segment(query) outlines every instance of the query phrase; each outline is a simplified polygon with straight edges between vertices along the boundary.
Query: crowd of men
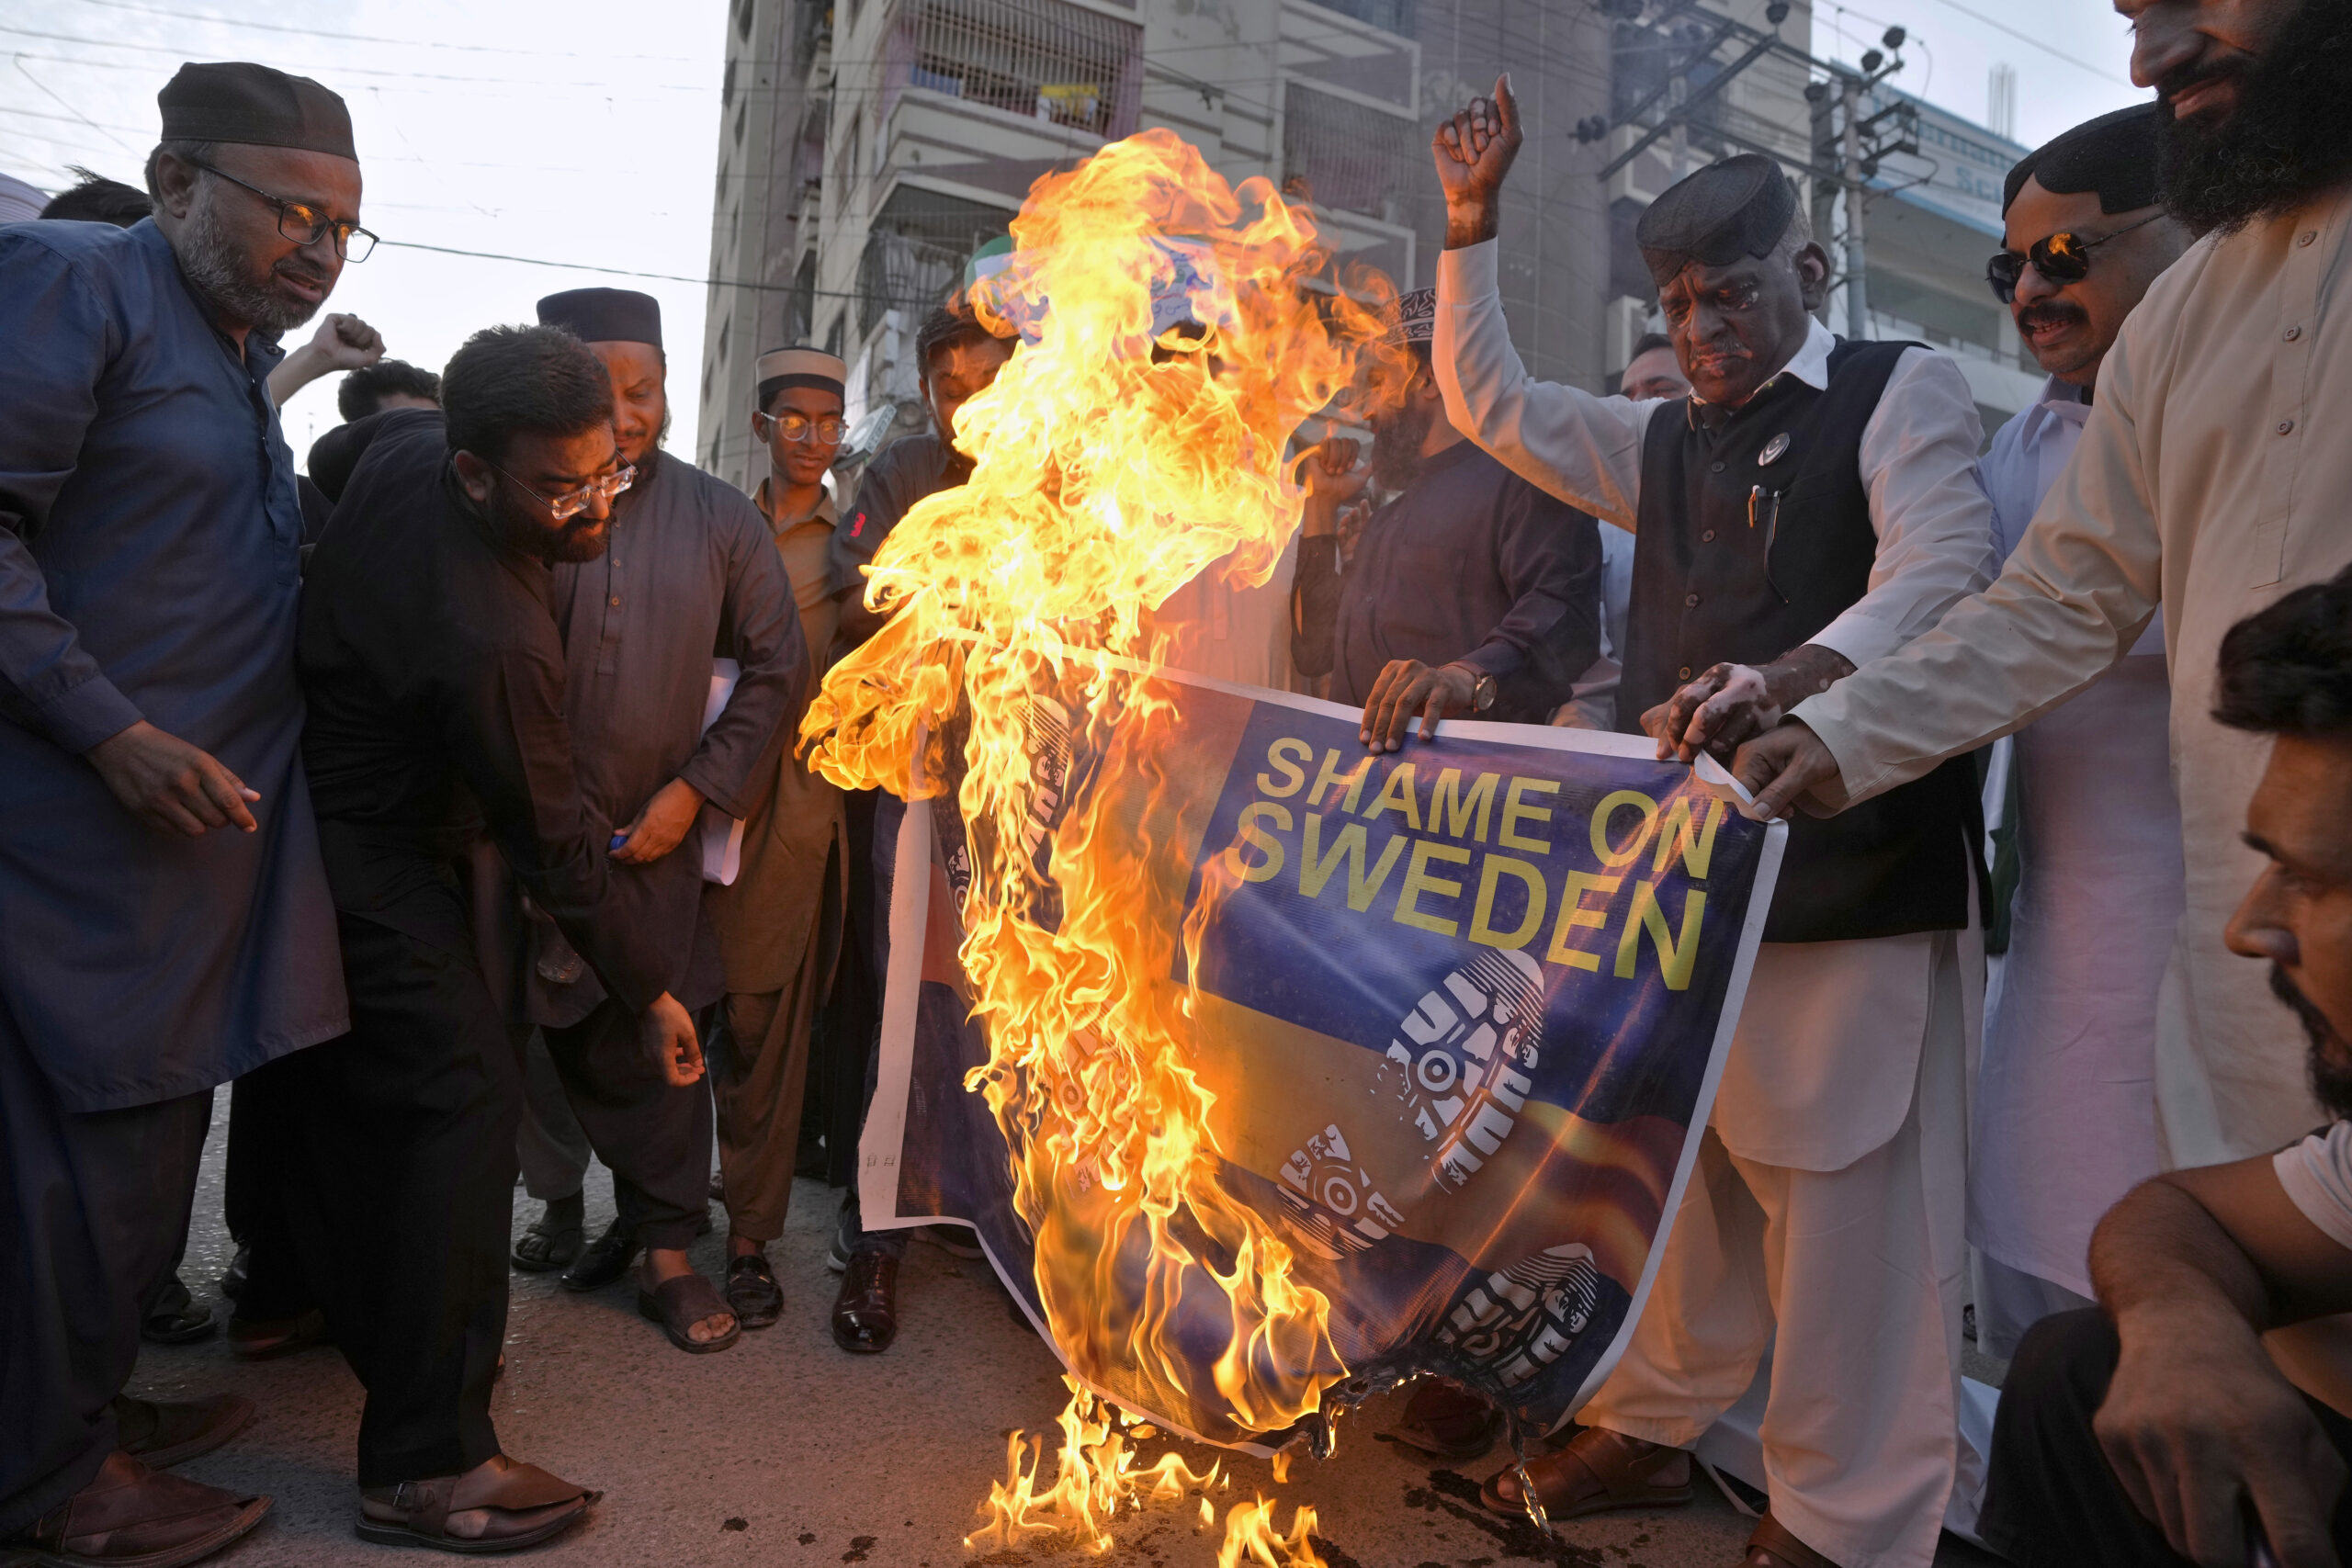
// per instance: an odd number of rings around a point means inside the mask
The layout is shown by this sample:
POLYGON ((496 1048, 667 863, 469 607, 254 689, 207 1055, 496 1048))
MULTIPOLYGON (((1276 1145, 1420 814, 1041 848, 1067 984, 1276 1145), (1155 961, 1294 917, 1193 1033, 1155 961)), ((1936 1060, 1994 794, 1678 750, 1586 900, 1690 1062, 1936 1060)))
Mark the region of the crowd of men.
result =
MULTIPOLYGON (((1157 613, 1172 662, 1361 706, 1365 746, 1394 751, 1448 716, 1611 729, 1723 760, 1791 836, 1710 1127, 1631 1344, 1559 1445, 1487 1480, 1486 1506, 1554 1519, 1688 1502, 1698 1439, 1763 1376, 1764 1511, 1744 1568, 1925 1565, 1956 1502, 2018 1564, 2333 1562, 2352 1550, 2352 1370, 2332 1316, 2352 1309, 2352 542, 2345 453, 2316 423, 2352 367, 2341 304, 2352 230, 2346 21, 2331 0, 2123 0, 2148 104, 2077 126, 2012 169, 1987 281, 2050 379, 1988 444, 1958 366, 1925 344, 1844 341, 1817 320, 1833 276, 1792 183, 1767 158, 1731 156, 1664 192, 1636 229, 1666 331, 1640 340, 1608 397, 1529 376, 1500 308, 1495 232, 1521 130, 1507 80, 1439 127, 1431 148, 1448 220, 1434 286, 1396 301, 1387 355, 1354 398, 1371 449, 1336 432, 1301 456, 1305 523, 1272 582, 1254 590, 1206 574, 1157 613), (1987 1462, 1960 1438, 1962 1337, 2011 1362, 1987 1462), (2013 889, 1986 874, 1987 806, 2019 846, 2013 889), (1985 930, 2001 915, 2007 950, 1988 991, 1985 930), (2007 735, 2010 764, 1986 789, 1982 748, 2007 735)), ((642 293, 575 288, 469 339, 438 376, 399 362, 351 315, 284 349, 371 245, 348 112, 330 89, 262 65, 183 66, 141 190, 92 175, 0 236, 0 1549, 47 1563, 193 1563, 248 1533, 270 1506, 172 1473, 254 1418, 240 1396, 172 1404, 125 1394, 140 1348, 215 1331, 179 1273, 215 1089, 229 1083, 230 1348, 255 1359, 333 1342, 364 1384, 355 1529, 371 1541, 474 1552, 526 1548, 578 1524, 599 1494, 505 1453, 490 1419, 512 1269, 588 1292, 620 1284, 677 1350, 707 1355, 777 1322, 789 1288, 770 1262, 799 1175, 846 1182, 873 1069, 898 800, 813 775, 792 742, 814 680, 877 628, 862 570, 915 503, 969 477, 956 416, 1018 348, 951 298, 914 339, 925 423, 843 476, 845 366, 806 345, 763 355, 747 422, 768 471, 749 497, 672 455, 661 314, 642 293), (343 416, 297 473, 277 409, 337 370, 343 416), (690 1261, 716 1199, 728 1223, 719 1279, 690 1261), (611 1171, 616 1218, 586 1234, 591 1160, 611 1171), (514 1235, 517 1175, 540 1210, 514 1235)), ((905 1229, 867 1230, 849 1186, 833 1229, 835 1344, 872 1354, 894 1343, 905 1229)), ((1475 1393, 1426 1383, 1391 1435, 1455 1462, 1487 1452, 1498 1423, 1475 1393)))

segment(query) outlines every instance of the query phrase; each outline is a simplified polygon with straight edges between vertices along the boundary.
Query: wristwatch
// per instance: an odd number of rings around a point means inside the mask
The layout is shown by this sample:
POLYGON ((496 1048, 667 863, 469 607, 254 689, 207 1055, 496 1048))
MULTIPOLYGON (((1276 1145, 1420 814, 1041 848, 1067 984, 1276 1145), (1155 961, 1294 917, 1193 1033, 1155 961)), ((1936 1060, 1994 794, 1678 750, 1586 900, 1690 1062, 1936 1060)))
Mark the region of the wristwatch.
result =
POLYGON ((1453 667, 1471 672, 1475 678, 1470 707, 1473 714, 1484 714, 1492 707, 1498 694, 1496 678, 1490 673, 1458 662, 1453 667))

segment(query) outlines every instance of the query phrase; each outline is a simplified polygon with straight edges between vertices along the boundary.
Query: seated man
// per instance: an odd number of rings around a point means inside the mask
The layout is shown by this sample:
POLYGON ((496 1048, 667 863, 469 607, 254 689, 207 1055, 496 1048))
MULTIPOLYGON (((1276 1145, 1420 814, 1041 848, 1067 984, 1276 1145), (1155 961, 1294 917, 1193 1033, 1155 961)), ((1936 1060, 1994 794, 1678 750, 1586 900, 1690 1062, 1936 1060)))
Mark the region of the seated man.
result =
POLYGON ((2049 1317, 2026 1335, 2003 1391, 1982 1533, 2017 1564, 2246 1563, 2256 1528, 2284 1568, 2338 1562, 2352 1547, 2352 1514, 2344 1495, 2352 1419, 2297 1392, 2275 1366, 2259 1337, 2284 1325, 2352 1310, 2352 570, 2295 592, 2231 629, 2221 648, 2216 718, 2233 728, 2275 738, 2266 771, 2247 807, 2245 840, 2269 862, 2226 928, 2233 952, 2272 961, 2271 986, 2309 1032, 2311 1088, 2335 1121, 2276 1155, 2166 1174, 2142 1184, 2105 1216, 2091 1240, 2090 1273, 2103 1309, 2049 1317))

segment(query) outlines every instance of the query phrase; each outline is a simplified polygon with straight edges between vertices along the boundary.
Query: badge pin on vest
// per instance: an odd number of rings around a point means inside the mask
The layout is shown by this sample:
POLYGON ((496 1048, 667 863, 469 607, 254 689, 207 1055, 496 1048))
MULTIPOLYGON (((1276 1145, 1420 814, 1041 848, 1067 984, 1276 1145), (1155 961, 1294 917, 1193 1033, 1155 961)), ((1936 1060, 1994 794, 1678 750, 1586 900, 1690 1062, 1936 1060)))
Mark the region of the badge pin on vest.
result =
POLYGON ((1770 437, 1759 452, 1757 460, 1758 467, 1768 466, 1775 462, 1788 451, 1791 441, 1790 434, 1784 431, 1770 437))

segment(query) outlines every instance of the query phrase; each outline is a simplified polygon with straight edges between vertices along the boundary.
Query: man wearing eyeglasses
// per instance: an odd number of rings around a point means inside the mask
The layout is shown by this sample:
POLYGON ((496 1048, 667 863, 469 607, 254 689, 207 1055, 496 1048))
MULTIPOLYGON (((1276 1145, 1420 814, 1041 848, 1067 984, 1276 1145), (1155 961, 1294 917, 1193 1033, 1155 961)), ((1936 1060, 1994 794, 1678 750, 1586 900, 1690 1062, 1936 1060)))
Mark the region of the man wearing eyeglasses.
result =
MULTIPOLYGON (((568 332, 537 326, 491 328, 468 339, 443 373, 444 409, 379 412, 304 581, 297 661, 310 712, 302 739, 351 991, 353 1031, 278 1067, 304 1144, 299 1233, 326 1246, 329 1325, 368 1393, 358 1438, 359 1534, 372 1540, 464 1551, 505 1551, 551 1538, 584 1517, 592 1494, 502 1453, 489 1404, 504 1330, 523 1063, 512 1011, 477 947, 473 913, 488 902, 478 849, 492 848, 634 1021, 634 1050, 672 1086, 694 1085, 703 1071, 697 1033, 672 985, 675 955, 609 862, 614 824, 582 790, 590 771, 573 745, 553 570, 605 553, 615 500, 637 476, 616 445, 613 388, 604 365, 568 332)), ((710 643, 695 651, 707 689, 710 643)))
POLYGON ((2265 753, 2211 718, 2217 652, 2229 626, 2301 584, 2326 580, 2352 559, 2352 446, 2339 428, 2352 388, 2352 145, 2342 107, 2352 96, 2352 9, 2334 0, 2117 0, 2130 23, 2133 80, 2156 90, 2163 204, 2200 240, 2152 285, 2107 352, 2076 448, 1993 585, 1955 606, 1930 633, 1797 706, 1778 728, 1744 746, 1737 764, 1766 811, 1835 812, 2029 722, 2108 672, 2155 623, 2160 605, 2170 675, 2168 765, 2178 793, 2185 904, 2157 1010, 2154 1077, 2165 1164, 2207 1165, 2274 1149, 2320 1119, 2297 1054, 2280 1046, 2272 998, 2223 953, 2222 930, 2258 859, 2237 837, 2265 753))
MULTIPOLYGON (((549 586, 566 657, 565 709, 585 806, 608 829, 616 896, 665 961, 664 985, 690 1010, 717 1002, 725 989, 718 948, 704 910, 706 852, 695 825, 707 817, 719 831, 752 813, 768 760, 801 702, 808 659, 788 583, 759 513, 737 490, 660 449, 669 419, 659 301, 639 291, 591 287, 550 295, 537 302, 541 324, 571 331, 603 363, 613 387, 616 449, 636 479, 614 503, 609 547, 596 557, 558 563, 549 586), (722 699, 714 693, 714 654, 736 665, 722 699)), ((636 1049, 633 1010, 613 996, 553 929, 537 921, 537 952, 525 979, 529 1018, 540 1026, 548 1062, 536 1058, 523 1145, 526 1181, 550 1204, 547 1221, 580 1227, 584 1153, 546 1136, 576 1126, 614 1176, 617 1218, 563 1276, 570 1290, 596 1290, 619 1279, 642 1249, 638 1298, 681 1350, 721 1351, 740 1336, 740 1318, 688 1261, 685 1249, 707 1220, 712 1101, 703 1084, 675 1085, 636 1049)), ((514 1256, 521 1267, 549 1267, 526 1251, 528 1236, 514 1256)))
POLYGON ((243 1397, 163 1405, 120 1397, 138 1350, 138 1291, 167 1267, 189 1201, 215 1086, 344 1032, 348 1018, 332 908, 298 746, 304 713, 293 663, 302 524, 293 466, 266 384, 284 333, 310 319, 370 240, 357 225, 363 185, 345 103, 322 85, 252 63, 187 63, 159 94, 163 138, 148 162, 153 215, 129 227, 57 221, 0 228, 0 1557, 183 1564, 211 1553, 253 1528, 269 1504, 158 1471, 226 1441, 254 1413, 243 1397))
MULTIPOLYGON (((706 896, 725 974, 727 1044, 713 1077, 724 1203, 730 1226, 725 1294, 740 1323, 753 1329, 775 1323, 785 1303, 764 1247, 781 1235, 791 1200, 813 1028, 838 959, 849 868, 842 792, 805 767, 788 723, 745 823, 741 871, 732 885, 711 886, 706 896)), ((810 690, 822 669, 839 620, 828 565, 838 513, 823 481, 842 441, 846 365, 822 350, 799 345, 773 351, 760 357, 750 434, 767 453, 770 469, 752 499, 766 523, 813 656, 810 690)))
MULTIPOLYGON (((2179 818, 2168 759, 2168 693, 2161 613, 2104 677, 2014 737, 2012 803, 2021 866, 2002 980, 1988 1007, 1971 1149, 1969 1237, 1975 1249, 1978 1348, 2006 1360, 2024 1330, 2046 1314, 2089 1306, 2088 1242, 2100 1214, 2159 1168, 2153 1053, 2159 987, 2183 905, 2179 818)), ((2190 239, 2158 202, 2156 107, 2147 104, 2105 116, 2068 131, 2017 164, 2005 182, 2005 246, 1988 265, 1989 281, 2049 378, 2039 400, 2002 426, 1979 468, 1994 508, 1996 545, 2006 560, 2075 451, 2091 408, 2096 377, 2126 317, 2190 239)))
MULTIPOLYGON (((1965 1072, 1984 977, 1974 878, 1981 828, 1972 764, 1961 758, 1851 824, 1793 826, 1712 1116, 1639 1324, 1568 1447, 1525 1467, 1551 1518, 1660 1506, 1692 1495, 1691 1446, 1746 1393, 1770 1356, 1760 1444, 1771 1507, 1748 1541, 1744 1568, 1926 1568, 1957 1474, 1965 1072)), ((1450 420, 1527 480, 1636 537, 1617 724, 1689 762, 1692 709, 1726 693, 1787 705, 1917 635, 1985 579, 1990 510, 1973 475, 1981 425, 1960 367, 1922 344, 1838 341, 1815 319, 1829 274, 1791 181, 1772 160, 1749 153, 1724 160, 1670 186, 1641 216, 1635 235, 1691 392, 1673 400, 1600 397, 1529 376, 1510 340, 1492 237, 1521 130, 1507 83, 1439 128, 1432 151, 1447 202, 1432 361, 1450 420)), ((1507 1470, 1485 1490, 1489 1507, 1521 1506, 1520 1480, 1507 1470)))

